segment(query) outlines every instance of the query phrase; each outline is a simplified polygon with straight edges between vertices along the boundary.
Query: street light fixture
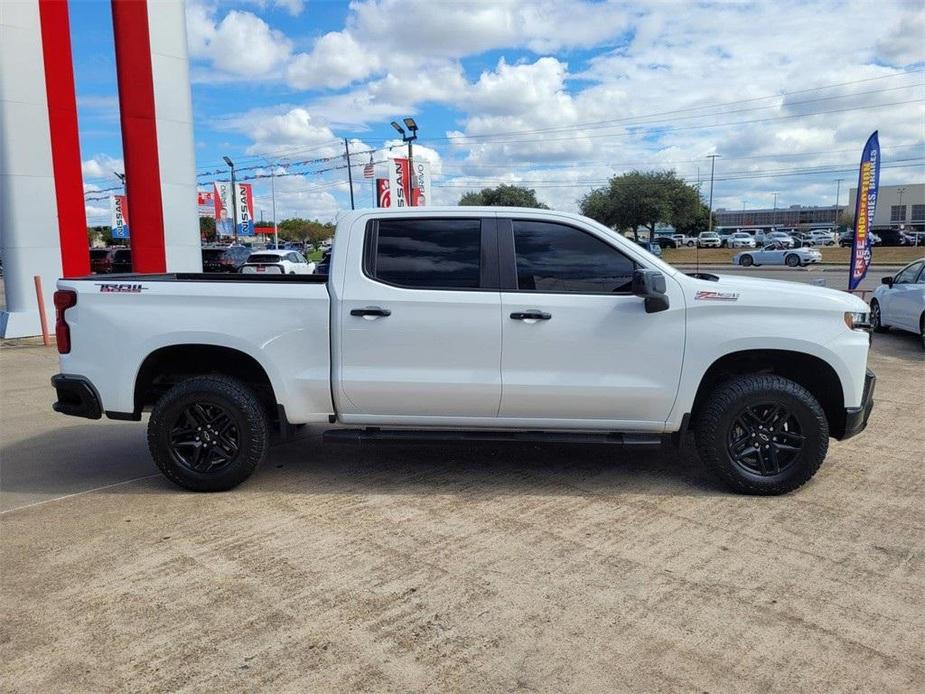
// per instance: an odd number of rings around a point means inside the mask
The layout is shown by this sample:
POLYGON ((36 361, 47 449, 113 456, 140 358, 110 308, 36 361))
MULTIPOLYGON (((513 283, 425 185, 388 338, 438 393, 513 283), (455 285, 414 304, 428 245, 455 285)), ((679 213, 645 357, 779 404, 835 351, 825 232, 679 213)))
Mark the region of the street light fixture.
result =
POLYGON ((410 133, 405 130, 398 122, 392 120, 391 125, 402 137, 402 141, 407 143, 408 147, 409 190, 409 203, 412 207, 414 203, 414 195, 413 191, 416 186, 414 184, 416 177, 413 162, 413 151, 412 144, 417 138, 418 127, 415 120, 410 117, 406 117, 402 120, 410 133))
POLYGON ((229 167, 231 171, 231 204, 233 212, 233 243, 237 245, 237 217, 236 186, 235 167, 233 162, 227 155, 222 158, 229 167))

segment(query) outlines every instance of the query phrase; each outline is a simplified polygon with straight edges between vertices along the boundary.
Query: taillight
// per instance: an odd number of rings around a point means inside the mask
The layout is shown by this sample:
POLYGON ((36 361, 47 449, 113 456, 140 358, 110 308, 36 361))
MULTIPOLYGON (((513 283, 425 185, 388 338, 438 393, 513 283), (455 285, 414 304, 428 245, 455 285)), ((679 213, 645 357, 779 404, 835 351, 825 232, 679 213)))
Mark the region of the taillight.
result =
POLYGON ((65 310, 76 305, 77 301, 77 293, 72 290, 59 290, 54 293, 54 303, 56 310, 56 323, 55 330, 57 347, 60 354, 66 354, 70 352, 71 344, 69 327, 65 319, 65 310))

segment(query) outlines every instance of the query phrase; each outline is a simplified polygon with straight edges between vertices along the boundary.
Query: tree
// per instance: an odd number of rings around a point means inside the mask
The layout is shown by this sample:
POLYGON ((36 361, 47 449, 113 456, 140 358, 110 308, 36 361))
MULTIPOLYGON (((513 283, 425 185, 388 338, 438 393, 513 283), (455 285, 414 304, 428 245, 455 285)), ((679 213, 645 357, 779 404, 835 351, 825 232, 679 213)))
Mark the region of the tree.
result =
POLYGON ((706 222, 708 213, 700 199, 697 189, 678 178, 674 171, 632 171, 626 174, 612 177, 607 186, 593 190, 578 201, 582 213, 612 228, 632 231, 638 241, 638 226, 646 227, 653 234, 658 223, 670 223, 678 229, 696 230, 698 224, 706 222))
POLYGON ((334 236, 335 226, 331 223, 323 223, 317 220, 308 220, 300 218, 284 219, 278 224, 278 232, 281 239, 292 241, 310 242, 315 245, 334 236))
POLYGON ((199 220, 200 236, 203 241, 211 242, 216 240, 216 226, 214 217, 200 217, 199 220))
POLYGON ((522 186, 502 184, 494 188, 485 188, 478 192, 470 192, 463 195, 458 204, 462 206, 497 206, 524 207, 544 209, 550 209, 547 205, 537 200, 535 191, 522 186))
POLYGON ((87 227, 88 242, 91 246, 98 243, 101 243, 107 246, 112 244, 112 231, 110 226, 103 225, 99 226, 87 227))

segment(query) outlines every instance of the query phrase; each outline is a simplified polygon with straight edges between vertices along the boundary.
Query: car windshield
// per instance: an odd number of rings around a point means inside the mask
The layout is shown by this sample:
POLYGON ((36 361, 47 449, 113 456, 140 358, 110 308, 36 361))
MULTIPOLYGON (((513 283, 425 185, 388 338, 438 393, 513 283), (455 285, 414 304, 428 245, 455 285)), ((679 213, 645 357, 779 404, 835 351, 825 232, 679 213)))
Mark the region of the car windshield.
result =
POLYGON ((220 249, 202 249, 202 257, 204 261, 216 261, 221 260, 225 253, 225 249, 218 248, 220 249))

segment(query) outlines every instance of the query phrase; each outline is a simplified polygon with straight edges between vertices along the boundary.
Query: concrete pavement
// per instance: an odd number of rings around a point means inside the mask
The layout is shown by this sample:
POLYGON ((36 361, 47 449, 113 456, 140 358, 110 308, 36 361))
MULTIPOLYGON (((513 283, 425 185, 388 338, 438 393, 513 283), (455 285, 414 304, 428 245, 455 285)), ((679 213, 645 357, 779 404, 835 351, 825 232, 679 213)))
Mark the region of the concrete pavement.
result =
POLYGON ((0 579, 0 656, 3 691, 545 691, 914 691, 925 679, 925 485, 922 389, 925 361, 915 336, 875 335, 871 366, 878 373, 877 402, 867 433, 833 446, 817 478, 793 495, 766 499, 730 495, 704 472, 691 451, 628 452, 593 446, 478 446, 324 447, 315 436, 276 448, 252 480, 228 494, 201 495, 180 491, 155 474, 144 447, 144 424, 69 419, 50 412, 53 349, 0 347, 0 579))

